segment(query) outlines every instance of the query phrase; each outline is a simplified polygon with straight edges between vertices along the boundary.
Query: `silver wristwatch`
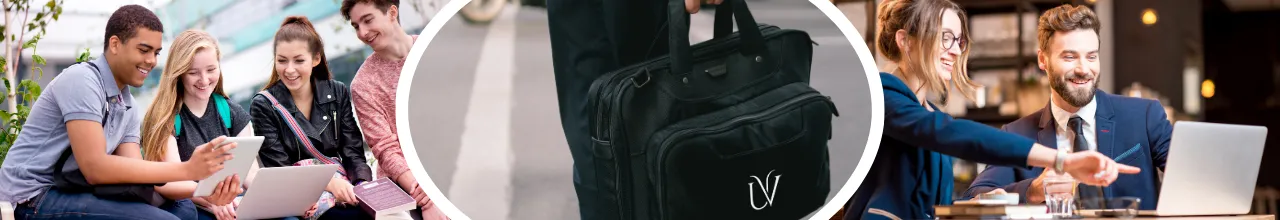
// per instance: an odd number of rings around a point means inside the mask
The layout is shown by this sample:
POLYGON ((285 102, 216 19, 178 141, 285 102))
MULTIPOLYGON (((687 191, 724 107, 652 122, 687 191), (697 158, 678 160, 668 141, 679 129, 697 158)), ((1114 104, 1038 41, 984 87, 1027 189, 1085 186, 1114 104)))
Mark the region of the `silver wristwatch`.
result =
POLYGON ((1056 159, 1055 160, 1053 169, 1057 174, 1061 174, 1064 173, 1064 169, 1065 169, 1064 165, 1066 158, 1067 154, 1065 151, 1059 150, 1056 155, 1056 159))

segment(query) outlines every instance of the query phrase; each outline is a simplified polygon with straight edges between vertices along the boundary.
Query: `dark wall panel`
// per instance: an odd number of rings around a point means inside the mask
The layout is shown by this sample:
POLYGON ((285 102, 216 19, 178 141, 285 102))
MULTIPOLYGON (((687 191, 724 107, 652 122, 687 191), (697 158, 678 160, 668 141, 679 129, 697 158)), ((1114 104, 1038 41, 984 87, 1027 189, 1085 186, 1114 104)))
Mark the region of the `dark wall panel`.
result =
POLYGON ((1105 73, 1114 76, 1116 92, 1128 87, 1135 82, 1139 82, 1146 87, 1156 90, 1166 99, 1164 104, 1182 110, 1183 75, 1187 53, 1191 53, 1187 40, 1191 31, 1187 26, 1199 24, 1198 4, 1196 0, 1124 0, 1114 2, 1114 27, 1107 29, 1115 31, 1114 48, 1115 73, 1105 73), (1159 21, 1150 26, 1143 24, 1141 18, 1143 10, 1148 8, 1155 9, 1159 21))
POLYGON ((1250 12, 1232 12, 1219 0, 1205 0, 1204 5, 1204 15, 1205 78, 1214 80, 1217 88, 1215 96, 1205 100, 1205 121, 1238 124, 1260 125, 1269 127, 1267 144, 1264 154, 1258 184, 1280 187, 1280 176, 1268 174, 1280 173, 1280 107, 1277 84, 1279 79, 1276 66, 1280 66, 1280 11, 1250 12))

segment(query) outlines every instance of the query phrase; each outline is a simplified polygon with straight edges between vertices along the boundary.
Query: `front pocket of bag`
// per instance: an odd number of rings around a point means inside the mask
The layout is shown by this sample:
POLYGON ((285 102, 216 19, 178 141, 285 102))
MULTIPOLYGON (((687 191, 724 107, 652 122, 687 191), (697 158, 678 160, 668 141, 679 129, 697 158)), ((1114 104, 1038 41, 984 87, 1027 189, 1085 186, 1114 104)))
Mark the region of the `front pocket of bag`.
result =
POLYGON ((661 215, 667 219, 791 219, 802 218, 822 205, 830 190, 827 144, 830 134, 833 106, 828 99, 801 82, 784 86, 732 107, 686 120, 659 131, 652 137, 650 177, 654 184, 661 215))

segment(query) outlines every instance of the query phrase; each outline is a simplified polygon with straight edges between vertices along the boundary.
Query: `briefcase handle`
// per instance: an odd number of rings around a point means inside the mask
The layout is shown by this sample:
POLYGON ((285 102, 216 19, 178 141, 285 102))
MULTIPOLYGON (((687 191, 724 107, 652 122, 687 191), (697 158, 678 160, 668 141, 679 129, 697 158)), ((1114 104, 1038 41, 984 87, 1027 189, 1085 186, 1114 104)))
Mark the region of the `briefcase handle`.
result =
MULTIPOLYGON (((739 51, 746 56, 756 56, 755 60, 762 63, 768 59, 763 36, 758 27, 744 0, 726 0, 716 7, 714 30, 716 38, 724 37, 730 34, 734 23, 738 24, 741 43, 739 51)), ((668 11, 670 29, 669 33, 670 67, 672 73, 679 74, 687 73, 692 71, 693 58, 690 47, 689 33, 690 29, 689 14, 685 9, 685 0, 669 0, 668 11)))

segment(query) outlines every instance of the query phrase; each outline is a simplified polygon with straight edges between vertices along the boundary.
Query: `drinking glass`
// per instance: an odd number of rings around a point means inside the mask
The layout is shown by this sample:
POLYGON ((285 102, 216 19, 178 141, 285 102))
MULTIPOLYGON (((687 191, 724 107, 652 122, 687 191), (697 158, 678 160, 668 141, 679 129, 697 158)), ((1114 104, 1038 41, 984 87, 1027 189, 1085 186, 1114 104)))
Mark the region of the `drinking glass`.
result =
POLYGON ((1043 180, 1043 184, 1045 196, 1045 202, 1048 207, 1048 214, 1062 218, 1073 217, 1076 203, 1074 198, 1077 181, 1069 177, 1061 176, 1055 177, 1048 177, 1043 180))

